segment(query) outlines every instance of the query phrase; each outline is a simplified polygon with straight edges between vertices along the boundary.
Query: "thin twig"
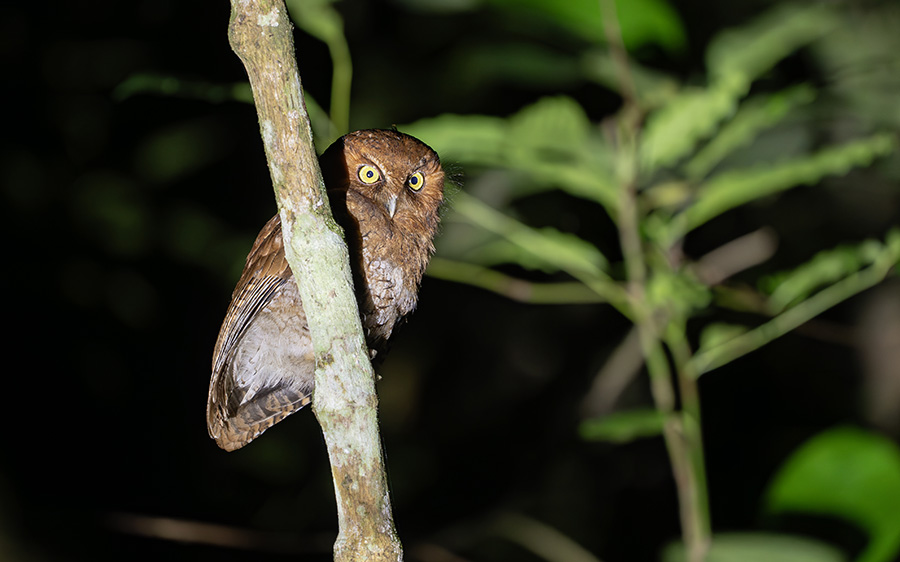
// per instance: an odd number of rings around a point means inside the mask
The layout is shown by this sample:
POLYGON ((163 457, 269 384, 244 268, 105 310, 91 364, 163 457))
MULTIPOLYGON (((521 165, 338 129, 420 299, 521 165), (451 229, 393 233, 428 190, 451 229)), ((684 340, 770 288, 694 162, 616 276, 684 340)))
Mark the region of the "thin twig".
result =
POLYGON ((301 537, 293 534, 266 532, 246 528, 192 520, 130 513, 110 513, 107 518, 108 526, 119 532, 161 540, 176 541, 185 543, 202 544, 219 547, 285 554, 320 554, 328 551, 333 534, 301 537))
POLYGON ((542 558, 551 562, 601 562, 601 560, 570 538, 551 526, 520 514, 512 513, 505 513, 498 517, 492 528, 494 533, 518 544, 542 558))
POLYGON ((703 440, 701 426, 701 409, 698 385, 695 375, 690 370, 692 353, 684 330, 685 320, 677 321, 673 319, 669 324, 665 338, 675 365, 681 401, 680 419, 686 453, 691 456, 687 467, 691 472, 690 483, 685 492, 689 508, 685 510, 687 516, 693 519, 688 527, 693 535, 686 543, 690 561, 703 561, 711 546, 711 522, 703 440))
POLYGON ((639 333, 636 327, 632 327, 626 336, 612 352, 596 375, 589 391, 581 403, 581 413, 583 417, 588 418, 598 417, 611 412, 616 403, 629 384, 636 378, 644 364, 644 357, 642 353, 639 337, 639 333))
POLYGON ((600 0, 600 5, 604 28, 604 32, 616 70, 620 91, 627 106, 637 106, 637 96, 634 81, 629 66, 629 60, 622 36, 614 0, 600 0))
POLYGON ((470 263, 457 261, 444 258, 433 257, 426 272, 429 276, 439 279, 472 285, 498 294, 510 299, 531 304, 580 304, 603 303, 607 301, 580 282, 564 282, 546 283, 532 282, 507 275, 493 269, 470 263))
POLYGON ((868 268, 855 273, 823 289, 818 293, 806 300, 758 327, 708 350, 697 353, 691 360, 691 368, 698 377, 753 351, 786 334, 837 304, 877 284, 890 274, 897 261, 897 256, 886 256, 868 268))

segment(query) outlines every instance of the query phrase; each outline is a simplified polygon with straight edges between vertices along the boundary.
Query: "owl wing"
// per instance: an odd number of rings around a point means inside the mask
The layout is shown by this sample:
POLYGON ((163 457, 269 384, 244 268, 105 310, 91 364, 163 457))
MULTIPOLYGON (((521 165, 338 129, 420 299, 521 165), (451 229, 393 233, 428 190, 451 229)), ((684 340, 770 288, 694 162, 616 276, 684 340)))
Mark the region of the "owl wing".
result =
MULTIPOLYGON (((267 306, 274 305, 277 298, 286 302, 281 305, 296 308, 298 318, 289 331, 302 340, 302 332, 307 330, 305 319, 291 272, 284 255, 280 218, 277 214, 263 227, 249 253, 245 267, 235 289, 215 346, 207 409, 208 432, 221 448, 231 451, 244 446, 268 428, 310 402, 311 387, 309 374, 285 372, 291 369, 260 368, 256 370, 247 367, 247 360, 256 365, 266 362, 273 362, 271 358, 250 358, 238 357, 243 338, 253 331, 254 321, 267 306), (285 293, 293 297, 289 299, 281 298, 285 293)), ((314 369, 314 361, 309 368, 304 364, 313 361, 310 345, 303 346, 308 352, 308 359, 301 352, 299 370, 304 371, 314 369)), ((256 353, 267 353, 264 340, 256 353)), ((298 364, 296 360, 287 365, 297 368, 298 364)), ((278 356, 278 350, 269 354, 278 356)))
POLYGON ((281 287, 293 277, 285 257, 280 218, 277 214, 266 223, 258 235, 249 253, 241 276, 232 295, 232 299, 220 330, 214 351, 213 374, 220 373, 224 364, 256 314, 266 306, 281 287))

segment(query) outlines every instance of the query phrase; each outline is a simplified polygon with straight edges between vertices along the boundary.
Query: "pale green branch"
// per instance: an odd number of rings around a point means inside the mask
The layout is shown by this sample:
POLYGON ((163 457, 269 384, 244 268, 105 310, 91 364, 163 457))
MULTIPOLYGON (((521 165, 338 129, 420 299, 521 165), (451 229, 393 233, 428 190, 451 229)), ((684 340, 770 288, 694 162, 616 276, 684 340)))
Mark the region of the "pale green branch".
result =
POLYGON ((872 266, 851 275, 823 289, 814 295, 760 326, 709 349, 698 352, 690 361, 690 370, 698 377, 757 349, 782 336, 843 301, 879 283, 887 277, 900 260, 900 252, 895 244, 889 244, 882 255, 872 266))
POLYGON ((494 209, 475 198, 461 192, 456 195, 454 205, 455 211, 473 223, 505 238, 522 249, 568 273, 615 307, 626 316, 630 316, 630 307, 625 290, 602 270, 599 261, 606 262, 598 250, 595 257, 574 251, 568 246, 556 243, 553 238, 549 237, 494 209))
POLYGON ((602 297, 580 282, 567 282, 545 283, 531 282, 501 273, 492 269, 471 263, 433 257, 426 272, 429 276, 439 279, 472 285, 498 294, 513 300, 533 304, 586 304, 607 302, 602 297))
POLYGON ((368 355, 352 283, 348 251, 340 230, 331 215, 315 149, 293 47, 292 28, 283 0, 232 0, 229 38, 232 48, 245 65, 250 81, 273 186, 278 201, 284 239, 285 254, 295 278, 307 318, 316 364, 313 410, 321 426, 328 451, 335 490, 339 529, 334 551, 335 562, 371 561, 392 562, 402 561, 402 549, 394 527, 378 428, 374 374, 368 355))

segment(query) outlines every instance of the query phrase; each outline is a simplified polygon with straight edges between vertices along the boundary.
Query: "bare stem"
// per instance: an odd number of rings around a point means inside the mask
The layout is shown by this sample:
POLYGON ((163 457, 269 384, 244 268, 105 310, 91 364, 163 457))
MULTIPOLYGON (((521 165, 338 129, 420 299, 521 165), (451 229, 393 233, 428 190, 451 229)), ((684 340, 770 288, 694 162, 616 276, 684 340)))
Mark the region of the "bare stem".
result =
MULTIPOLYGON (((672 374, 664 351, 660 331, 669 331, 674 320, 667 311, 648 302, 646 292, 648 273, 646 255, 641 237, 637 185, 638 179, 637 150, 639 130, 639 108, 616 15, 614 0, 600 0, 603 11, 605 31, 619 77, 620 86, 625 103, 618 122, 617 178, 620 188, 618 204, 617 223, 627 278, 633 319, 636 323, 651 382, 651 389, 656 407, 665 417, 663 433, 677 488, 682 534, 689 562, 704 562, 710 543, 710 524, 699 413, 699 397, 694 379, 686 380, 682 369, 677 372, 683 407, 681 412, 676 411, 672 374)), ((677 365, 685 365, 691 354, 684 341, 676 339, 669 343, 678 345, 672 350, 677 365)))
MULTIPOLYGON (((656 309, 645 300, 646 267, 639 231, 635 190, 626 185, 623 189, 619 217, 619 231, 632 302, 633 318, 636 322, 651 381, 651 389, 656 407, 665 417, 663 433, 677 488, 682 534, 689 562, 704 562, 710 543, 710 526, 702 443, 700 435, 699 398, 694 380, 685 380, 680 368, 677 374, 682 397, 683 411, 675 411, 675 396, 670 367, 662 345, 658 326, 673 323, 672 319, 662 310, 656 309)), ((678 348, 675 363, 682 364, 688 360, 679 361, 683 348, 678 348)))
POLYGON ((706 495, 705 488, 701 488, 701 484, 705 484, 705 479, 698 479, 698 471, 696 467, 696 456, 691 447, 692 443, 688 437, 684 414, 675 410, 675 398, 672 383, 672 374, 660 340, 654 335, 652 326, 648 322, 638 326, 651 382, 651 390, 657 409, 664 416, 663 435, 672 467, 679 503, 679 512, 683 539, 686 546, 689 562, 702 562, 709 542, 708 524, 704 526, 703 517, 706 495))
POLYGON ((615 67, 621 93, 627 106, 637 106, 637 96, 633 78, 629 66, 628 57, 622 37, 617 15, 615 0, 599 0, 603 19, 604 30, 615 67))
POLYGON ((691 536, 685 542, 688 549, 688 557, 691 562, 698 562, 704 560, 710 547, 711 535, 711 526, 701 420, 701 411, 699 393, 696 377, 691 370, 691 351, 683 329, 683 324, 672 320, 667 331, 666 340, 674 360, 681 398, 680 422, 690 471, 690 484, 682 501, 688 503, 690 507, 685 514, 692 519, 689 525, 691 536))
POLYGON ((313 409, 323 431, 331 464, 337 503, 339 531, 334 548, 334 559, 339 562, 366 560, 384 562, 402 560, 402 550, 393 525, 377 421, 377 400, 374 389, 374 375, 368 356, 353 289, 347 248, 340 229, 332 218, 318 164, 293 47, 292 28, 283 0, 233 0, 228 40, 247 70, 260 123, 262 137, 282 220, 286 255, 297 282, 308 321, 316 359, 313 409))

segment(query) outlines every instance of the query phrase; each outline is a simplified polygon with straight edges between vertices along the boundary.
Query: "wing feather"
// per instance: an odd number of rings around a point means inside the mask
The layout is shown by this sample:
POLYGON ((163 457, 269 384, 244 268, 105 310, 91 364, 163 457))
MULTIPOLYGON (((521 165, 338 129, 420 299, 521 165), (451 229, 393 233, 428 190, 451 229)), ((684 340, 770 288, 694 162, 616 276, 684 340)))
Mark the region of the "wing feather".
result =
POLYGON ((277 214, 261 230, 248 256, 244 269, 235 289, 215 345, 207 409, 208 432, 223 449, 231 451, 246 445, 264 431, 287 416, 310 403, 314 363, 305 315, 284 253, 280 220, 277 214), (282 340, 286 348, 267 345, 282 340), (275 330, 285 338, 267 337, 275 330))
POLYGON ((263 309, 286 282, 294 280, 284 254, 280 217, 276 215, 268 221, 258 235, 248 256, 241 276, 232 295, 232 299, 219 333, 213 355, 213 374, 218 374, 256 313, 263 309))

